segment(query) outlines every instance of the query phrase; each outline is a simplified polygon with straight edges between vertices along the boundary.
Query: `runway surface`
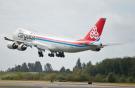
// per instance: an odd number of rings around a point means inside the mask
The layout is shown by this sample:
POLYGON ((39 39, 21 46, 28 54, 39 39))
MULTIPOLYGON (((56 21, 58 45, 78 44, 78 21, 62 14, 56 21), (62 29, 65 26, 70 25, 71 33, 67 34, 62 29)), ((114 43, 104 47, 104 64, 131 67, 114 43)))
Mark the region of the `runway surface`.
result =
POLYGON ((0 88, 135 88, 135 84, 117 84, 103 83, 94 83, 91 85, 88 84, 83 82, 84 83, 78 82, 55 82, 53 83, 41 81, 0 81, 0 88))

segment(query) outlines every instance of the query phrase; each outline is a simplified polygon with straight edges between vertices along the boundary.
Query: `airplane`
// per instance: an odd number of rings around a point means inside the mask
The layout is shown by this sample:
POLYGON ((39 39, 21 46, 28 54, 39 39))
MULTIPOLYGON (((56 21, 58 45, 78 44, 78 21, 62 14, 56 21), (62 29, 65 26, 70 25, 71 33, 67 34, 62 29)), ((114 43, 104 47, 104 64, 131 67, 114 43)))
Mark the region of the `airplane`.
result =
POLYGON ((20 51, 24 51, 29 47, 35 47, 37 48, 39 57, 44 57, 43 53, 46 50, 51 51, 48 54, 49 57, 60 57, 64 58, 65 56, 65 52, 69 53, 73 53, 80 52, 88 50, 95 51, 99 51, 107 45, 103 45, 100 41, 100 39, 103 29, 104 25, 106 21, 106 18, 100 18, 97 22, 86 35, 82 38, 78 40, 70 40, 58 38, 55 37, 45 36, 38 34, 32 32, 22 28, 17 28, 19 29, 12 34, 12 38, 6 37, 3 38, 8 41, 7 47, 14 50, 16 49, 20 51))

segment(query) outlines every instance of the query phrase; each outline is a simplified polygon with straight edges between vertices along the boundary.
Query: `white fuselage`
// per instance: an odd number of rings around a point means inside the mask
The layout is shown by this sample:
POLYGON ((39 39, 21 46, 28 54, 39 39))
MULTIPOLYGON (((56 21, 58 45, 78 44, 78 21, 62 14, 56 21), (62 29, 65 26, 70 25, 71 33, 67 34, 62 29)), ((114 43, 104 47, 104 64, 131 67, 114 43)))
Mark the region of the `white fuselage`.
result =
MULTIPOLYGON (((76 42, 76 41, 69 40, 67 41, 66 39, 66 44, 64 38, 62 41, 64 41, 64 42, 57 41, 56 42, 57 38, 53 38, 53 40, 52 41, 48 40, 34 40, 33 42, 41 43, 43 45, 42 48, 46 49, 46 47, 50 48, 48 49, 52 51, 58 51, 69 52, 73 53, 71 52, 78 52, 88 50, 92 48, 89 46, 84 45, 72 44, 76 42), (73 43, 68 43, 71 42, 73 43)), ((47 36, 46 38, 48 38, 47 36)))
POLYGON ((69 40, 65 39, 50 37, 33 34, 29 33, 24 32, 26 33, 21 32, 23 33, 15 33, 13 37, 14 39, 14 40, 18 41, 22 41, 27 44, 33 43, 31 44, 34 45, 39 48, 46 50, 47 49, 51 51, 57 52, 58 51, 68 52, 70 53, 83 51, 87 50, 91 50, 96 51, 96 49, 100 46, 94 45, 90 45, 82 44, 78 43, 78 41, 69 40))

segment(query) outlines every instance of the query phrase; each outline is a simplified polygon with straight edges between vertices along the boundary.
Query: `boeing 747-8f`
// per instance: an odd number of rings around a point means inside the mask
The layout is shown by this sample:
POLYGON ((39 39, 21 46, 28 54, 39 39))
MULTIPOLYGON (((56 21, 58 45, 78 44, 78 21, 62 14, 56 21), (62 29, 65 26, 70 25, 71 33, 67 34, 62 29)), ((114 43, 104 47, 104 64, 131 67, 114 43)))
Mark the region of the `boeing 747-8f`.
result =
POLYGON ((7 47, 10 49, 16 49, 20 51, 24 51, 28 48, 26 47, 36 47, 38 49, 38 53, 39 57, 43 57, 44 56, 43 53, 45 50, 49 50, 51 52, 47 54, 49 55, 47 56, 54 57, 65 57, 65 56, 64 52, 73 53, 80 52, 88 50, 96 51, 100 51, 104 46, 99 40, 102 33, 103 28, 106 20, 105 18, 100 18, 97 22, 86 35, 84 38, 77 40, 70 40, 58 38, 45 36, 33 33, 27 30, 20 28, 14 33, 12 34, 12 38, 6 37, 3 38, 8 41, 7 47))

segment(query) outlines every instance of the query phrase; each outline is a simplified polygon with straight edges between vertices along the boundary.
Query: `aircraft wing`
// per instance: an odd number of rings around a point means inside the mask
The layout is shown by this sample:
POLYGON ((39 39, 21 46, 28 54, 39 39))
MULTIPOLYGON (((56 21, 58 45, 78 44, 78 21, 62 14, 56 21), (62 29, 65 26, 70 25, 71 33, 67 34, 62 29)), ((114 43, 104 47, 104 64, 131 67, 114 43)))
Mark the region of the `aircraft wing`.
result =
POLYGON ((5 40, 10 41, 15 41, 7 37, 4 37, 5 40))
POLYGON ((5 40, 10 41, 16 42, 20 44, 21 43, 23 43, 28 46, 31 47, 33 46, 36 47, 36 48, 44 51, 45 50, 50 50, 54 47, 41 43, 36 41, 30 42, 23 41, 19 40, 14 40, 7 37, 4 37, 5 40))
POLYGON ((103 48, 107 46, 114 46, 119 45, 123 45, 123 43, 110 43, 108 44, 103 44, 102 46, 103 48))
POLYGON ((50 51, 56 47, 53 47, 53 46, 46 44, 36 41, 34 41, 33 40, 32 45, 38 49, 43 50, 49 50, 50 51))
POLYGON ((19 44, 23 43, 24 44, 27 46, 32 47, 32 44, 29 42, 27 42, 19 40, 14 40, 10 38, 6 37, 3 38, 8 41, 17 42, 19 44))

